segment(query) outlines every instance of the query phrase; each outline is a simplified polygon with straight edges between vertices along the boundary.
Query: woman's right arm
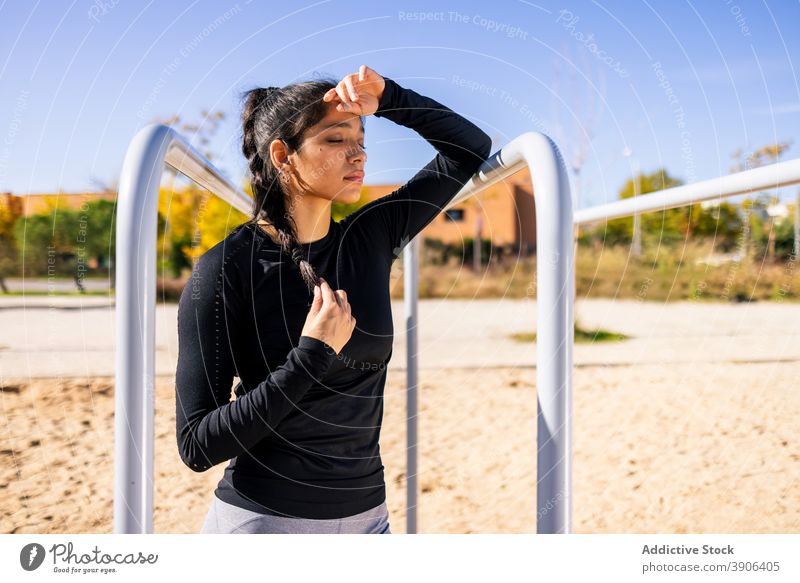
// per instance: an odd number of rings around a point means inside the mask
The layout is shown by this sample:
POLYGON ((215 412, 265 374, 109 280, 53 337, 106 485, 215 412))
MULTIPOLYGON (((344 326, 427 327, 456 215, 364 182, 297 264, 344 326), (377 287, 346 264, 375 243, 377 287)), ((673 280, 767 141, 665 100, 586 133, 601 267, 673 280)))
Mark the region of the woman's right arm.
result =
POLYGON ((297 345, 288 353, 287 360, 256 387, 234 400, 230 400, 233 380, 236 370, 232 341, 242 335, 241 315, 249 313, 237 286, 231 284, 231 278, 223 270, 223 244, 210 249, 199 259, 181 295, 178 310, 178 359, 176 375, 176 433, 180 457, 190 469, 201 472, 247 451, 270 433, 337 358, 336 353, 327 343, 311 336, 301 335, 297 345))

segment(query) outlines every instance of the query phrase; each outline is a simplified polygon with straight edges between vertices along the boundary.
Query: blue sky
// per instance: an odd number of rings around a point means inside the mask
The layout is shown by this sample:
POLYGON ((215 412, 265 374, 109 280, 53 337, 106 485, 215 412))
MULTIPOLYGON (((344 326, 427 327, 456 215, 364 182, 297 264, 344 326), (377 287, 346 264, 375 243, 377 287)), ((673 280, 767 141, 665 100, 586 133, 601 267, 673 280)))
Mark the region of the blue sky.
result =
MULTIPOLYGON (((93 190, 99 184, 116 185, 128 143, 137 130, 154 119, 175 114, 197 120, 202 109, 222 109, 229 115, 211 146, 222 170, 239 183, 246 166, 239 150, 239 93, 257 85, 282 85, 318 74, 340 78, 364 64, 408 87, 431 96, 472 120, 492 136, 494 150, 525 130, 542 131, 554 137, 571 163, 585 151, 580 183, 580 208, 615 199, 637 162, 644 172, 663 167, 687 183, 728 173, 734 148, 752 149, 774 141, 793 141, 786 158, 800 158, 800 39, 796 33, 800 3, 743 1, 485 2, 376 2, 335 0, 315 2, 78 0, 74 2, 0 2, 0 190, 16 193, 93 190), (627 145, 633 156, 621 155, 627 145)), ((398 183, 408 179, 434 155, 434 149, 410 130, 376 118, 367 118, 367 184, 398 183)))

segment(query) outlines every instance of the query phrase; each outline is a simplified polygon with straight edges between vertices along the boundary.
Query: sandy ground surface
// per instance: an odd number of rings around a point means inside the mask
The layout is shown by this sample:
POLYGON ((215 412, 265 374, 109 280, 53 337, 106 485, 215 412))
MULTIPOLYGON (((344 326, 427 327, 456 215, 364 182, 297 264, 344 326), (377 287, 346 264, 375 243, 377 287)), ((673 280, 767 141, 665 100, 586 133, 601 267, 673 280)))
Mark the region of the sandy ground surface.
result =
MULTIPOLYGON (((616 343, 577 344, 573 362, 578 366, 664 363, 687 364, 698 363, 800 361, 800 304, 780 303, 724 304, 685 302, 667 304, 617 300, 584 300, 576 303, 575 316, 584 328, 602 328, 631 335, 622 350, 616 343)), ((100 297, 69 297, 27 296, 0 298, 0 378, 63 377, 91 378, 114 375, 116 328, 113 301, 100 297)), ((536 344, 516 342, 509 337, 512 333, 536 331, 537 312, 535 300, 502 299, 498 300, 421 300, 418 311, 419 368, 423 369, 458 368, 467 363, 472 367, 514 367, 535 365, 536 344)), ((159 304, 156 310, 156 375, 173 376, 177 357, 177 305, 159 304)), ((404 307, 401 300, 392 303, 395 335, 391 369, 403 370, 406 360, 404 307)))
MULTIPOLYGON (((635 335, 625 344, 576 345, 574 383, 573 532, 720 533, 800 533, 800 393, 797 389, 800 372, 800 306, 786 304, 718 305, 593 301, 580 304, 577 311, 585 323, 635 335)), ((534 345, 517 345, 502 338, 507 332, 528 331, 535 320, 535 303, 421 301, 421 362, 418 532, 440 533, 536 532, 536 370, 533 365, 534 345)), ((61 360, 64 369, 93 360, 102 368, 104 354, 114 355, 101 319, 109 317, 109 308, 69 309, 45 307, 40 309, 0 308, 2 398, 0 402, 0 533, 112 532, 114 472, 114 376, 94 374, 47 378, 61 360)), ((157 377, 155 532, 190 533, 199 531, 225 463, 199 475, 184 467, 177 454, 174 430, 174 378, 172 373, 157 377)), ((401 303, 395 318, 397 350, 390 364, 381 444, 393 533, 405 533, 405 383, 401 303)), ((169 334, 162 325, 162 352, 170 355, 169 334)))

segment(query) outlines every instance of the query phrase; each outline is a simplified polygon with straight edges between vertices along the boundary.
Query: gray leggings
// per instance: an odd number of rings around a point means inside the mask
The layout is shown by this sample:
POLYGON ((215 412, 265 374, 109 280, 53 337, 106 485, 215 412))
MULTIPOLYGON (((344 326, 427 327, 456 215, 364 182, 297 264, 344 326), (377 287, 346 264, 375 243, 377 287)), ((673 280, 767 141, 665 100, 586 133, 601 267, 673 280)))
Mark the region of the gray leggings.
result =
POLYGON ((221 500, 214 495, 207 517, 200 533, 279 534, 289 534, 293 533, 306 534, 390 534, 388 509, 385 501, 376 507, 358 514, 338 519, 311 519, 277 516, 255 512, 232 505, 221 500))

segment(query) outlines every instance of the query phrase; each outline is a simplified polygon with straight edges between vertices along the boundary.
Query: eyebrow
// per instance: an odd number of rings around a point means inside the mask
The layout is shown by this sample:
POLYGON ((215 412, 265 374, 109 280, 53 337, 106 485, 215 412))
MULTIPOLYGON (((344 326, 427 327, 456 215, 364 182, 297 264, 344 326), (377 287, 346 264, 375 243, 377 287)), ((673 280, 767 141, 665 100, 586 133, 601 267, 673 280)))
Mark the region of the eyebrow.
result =
MULTIPOLYGON (((350 129, 351 125, 349 121, 340 121, 342 122, 337 122, 327 125, 322 128, 322 131, 337 127, 344 127, 350 129)), ((360 132, 365 133, 364 125, 360 125, 360 132)))

